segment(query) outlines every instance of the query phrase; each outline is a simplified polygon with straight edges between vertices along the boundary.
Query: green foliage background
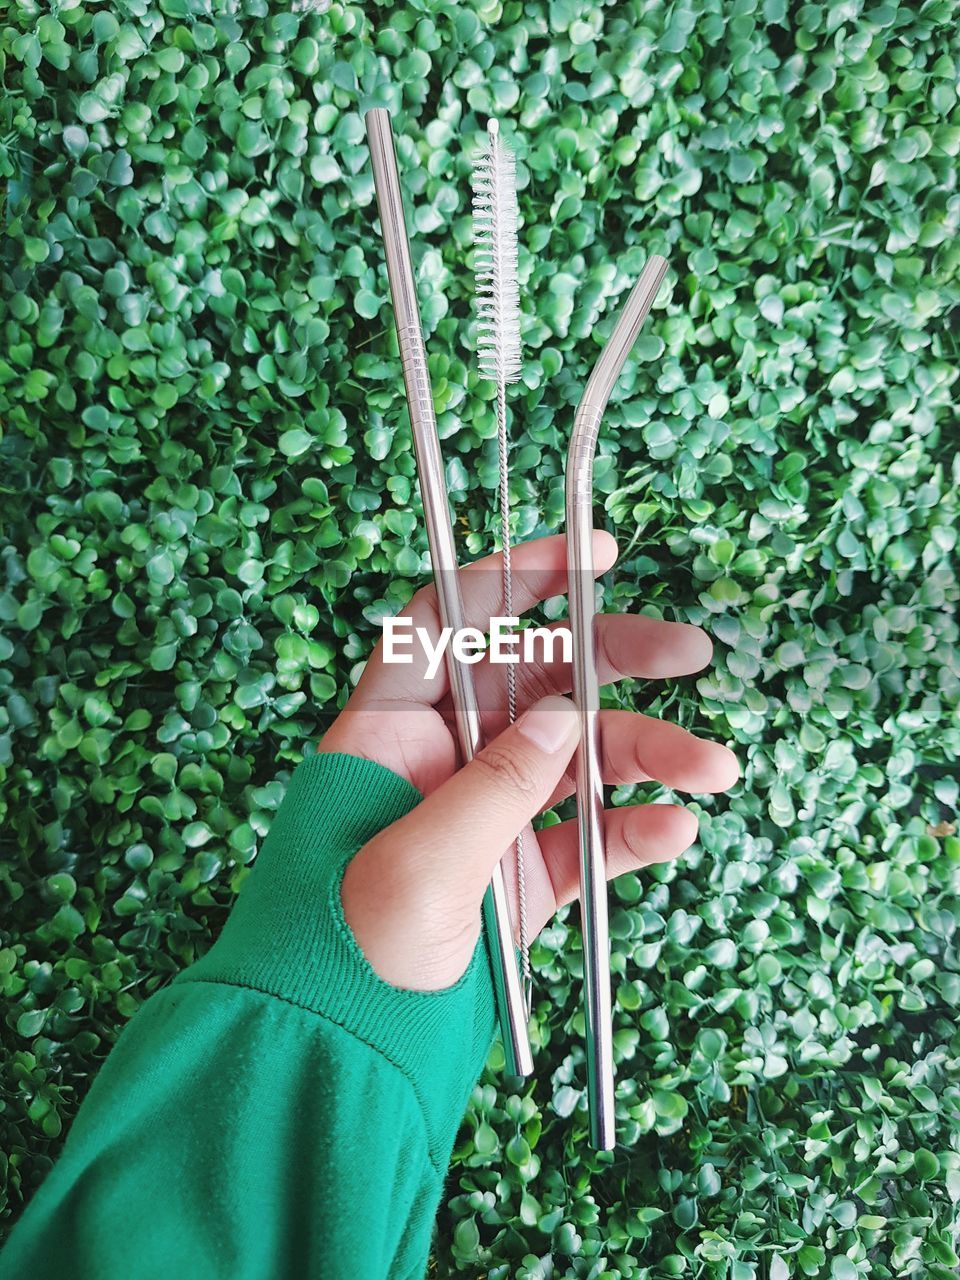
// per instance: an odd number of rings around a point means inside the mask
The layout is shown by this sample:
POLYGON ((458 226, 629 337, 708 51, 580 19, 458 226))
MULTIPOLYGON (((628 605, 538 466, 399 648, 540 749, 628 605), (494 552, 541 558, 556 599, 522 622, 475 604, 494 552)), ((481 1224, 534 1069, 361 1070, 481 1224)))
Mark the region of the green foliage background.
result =
MULTIPOLYGON (((458 1141, 436 1243, 435 1274, 535 1277, 951 1277, 956 1275, 960 1150, 957 774, 956 490, 958 6, 946 0, 787 5, 786 1, 351 5, 298 15, 256 0, 124 0, 109 4, 13 0, 0 28, 3 218, 0 653, 2 1140, 7 1212, 14 1215, 47 1171, 86 1088, 126 1019, 217 934, 301 754, 342 706, 386 608, 396 610, 429 572, 361 110, 386 104, 394 117, 450 487, 467 558, 494 546, 496 457, 489 387, 473 370, 470 150, 493 112, 519 152, 525 375, 512 396, 518 538, 561 528, 563 456, 575 402, 615 314, 650 251, 665 254, 672 271, 605 418, 597 475, 598 515, 622 544, 605 606, 703 622, 716 640, 715 666, 698 680, 616 694, 734 744, 745 769, 735 793, 702 806, 700 843, 676 863, 618 881, 612 896, 620 1148, 602 1156, 586 1149, 577 913, 566 908, 535 944, 539 1029, 536 1077, 513 1094, 493 1052, 458 1141)), ((616 801, 654 797, 656 788, 622 788, 616 801)))

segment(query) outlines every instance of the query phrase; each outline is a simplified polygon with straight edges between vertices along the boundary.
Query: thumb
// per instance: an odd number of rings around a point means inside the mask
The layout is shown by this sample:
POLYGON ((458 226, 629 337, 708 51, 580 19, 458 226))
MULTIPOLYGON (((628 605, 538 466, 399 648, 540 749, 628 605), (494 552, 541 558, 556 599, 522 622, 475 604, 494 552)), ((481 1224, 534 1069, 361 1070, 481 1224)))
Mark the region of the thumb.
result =
POLYGON ((451 983, 462 973, 476 942, 482 901, 495 867, 520 832, 547 803, 568 763, 578 739, 579 715, 569 698, 549 696, 536 703, 474 758, 404 816, 379 832, 360 850, 346 870, 342 894, 347 921, 375 970, 394 985, 433 988, 451 983))
POLYGON ((418 869, 442 885, 447 883, 456 896, 479 905, 495 867, 520 832, 546 804, 564 772, 578 739, 579 718, 575 705, 566 697, 550 696, 540 700, 392 828, 408 847, 417 850, 418 869))

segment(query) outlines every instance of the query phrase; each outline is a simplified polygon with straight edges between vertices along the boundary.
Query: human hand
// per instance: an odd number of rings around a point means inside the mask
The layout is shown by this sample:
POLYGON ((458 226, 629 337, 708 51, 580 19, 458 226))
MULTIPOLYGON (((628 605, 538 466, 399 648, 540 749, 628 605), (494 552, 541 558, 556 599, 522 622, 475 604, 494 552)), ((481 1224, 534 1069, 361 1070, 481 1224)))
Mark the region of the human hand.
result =
MULTIPOLYGON (((373 970, 395 987, 437 991, 456 983, 468 966, 480 934, 482 899, 501 857, 516 939, 519 943, 515 839, 523 829, 526 917, 531 941, 561 906, 579 897, 579 852, 576 820, 569 820, 534 834, 530 819, 575 791, 573 757, 580 723, 573 702, 561 696, 573 687, 569 663, 517 664, 518 722, 507 727, 505 667, 485 659, 472 667, 487 747, 461 769, 445 664, 429 679, 425 654, 414 646, 412 664, 385 664, 381 638, 347 704, 320 743, 318 751, 346 753, 375 761, 408 779, 425 796, 422 802, 363 846, 344 871, 341 895, 344 916, 373 970)), ((674 724, 625 710, 605 709, 600 712, 603 782, 616 785, 654 780, 687 793, 726 791, 740 777, 736 757, 726 746, 703 740, 674 724)), ((654 620, 642 615, 609 614, 597 618, 597 655, 601 685, 629 676, 655 680, 697 672, 711 660, 712 642, 698 626, 654 620)), ((682 806, 657 804, 614 808, 605 814, 607 879, 681 854, 697 836, 697 818, 682 806)), ((518 545, 512 551, 517 614, 566 590, 565 538, 559 534, 518 545)), ((462 569, 465 623, 485 629, 501 607, 499 553, 462 569)), ((440 628, 434 585, 419 590, 403 612, 436 641, 440 628)), ((598 576, 614 564, 617 544, 607 532, 594 531, 594 560, 598 576)))

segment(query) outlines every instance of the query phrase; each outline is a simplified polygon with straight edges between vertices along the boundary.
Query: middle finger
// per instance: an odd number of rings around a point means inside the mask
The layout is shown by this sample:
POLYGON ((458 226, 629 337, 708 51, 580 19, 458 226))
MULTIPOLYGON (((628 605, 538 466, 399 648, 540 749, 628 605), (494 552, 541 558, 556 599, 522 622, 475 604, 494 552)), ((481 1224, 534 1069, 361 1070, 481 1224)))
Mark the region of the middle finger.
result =
MULTIPOLYGON (((599 614, 596 621, 596 658, 599 684, 605 685, 627 677, 658 679, 687 675, 700 670, 711 661, 713 647, 710 638, 701 628, 689 624, 668 622, 633 614, 599 614)), ((485 739, 489 740, 506 728, 508 720, 506 700, 506 664, 492 662, 488 653, 474 667, 474 680, 485 739)), ((516 664, 517 715, 541 698, 553 694, 566 694, 572 690, 572 663, 561 661, 537 661, 516 664)), ((436 706, 443 716, 453 716, 449 693, 436 706)), ((570 624, 567 619, 543 628, 553 633, 570 624)), ((560 645, 556 642, 554 652, 561 653, 560 645)))

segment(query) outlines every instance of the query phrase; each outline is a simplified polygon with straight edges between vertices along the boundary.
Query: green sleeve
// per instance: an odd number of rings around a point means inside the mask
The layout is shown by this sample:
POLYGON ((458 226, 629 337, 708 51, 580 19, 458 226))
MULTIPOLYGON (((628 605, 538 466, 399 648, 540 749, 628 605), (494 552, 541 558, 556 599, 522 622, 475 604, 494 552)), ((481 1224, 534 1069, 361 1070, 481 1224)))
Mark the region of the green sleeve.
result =
POLYGON ((421 1280, 426 1270, 433 1226, 456 1134, 495 1033, 494 995, 484 929, 463 978, 440 992, 405 991, 382 980, 369 965, 341 911, 340 882, 349 859, 372 835, 410 810, 421 797, 409 782, 377 764, 348 755, 319 753, 299 763, 258 858, 216 943, 207 954, 145 1003, 119 1037, 78 1112, 61 1155, 0 1252, 1 1280, 171 1280, 339 1280, 421 1280))

